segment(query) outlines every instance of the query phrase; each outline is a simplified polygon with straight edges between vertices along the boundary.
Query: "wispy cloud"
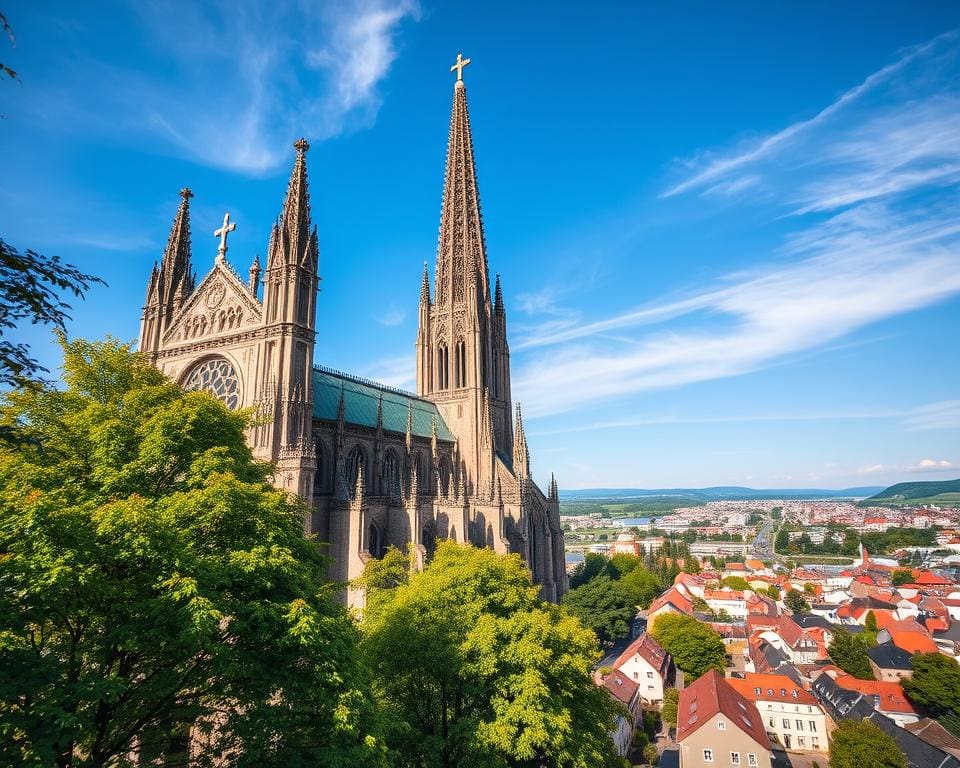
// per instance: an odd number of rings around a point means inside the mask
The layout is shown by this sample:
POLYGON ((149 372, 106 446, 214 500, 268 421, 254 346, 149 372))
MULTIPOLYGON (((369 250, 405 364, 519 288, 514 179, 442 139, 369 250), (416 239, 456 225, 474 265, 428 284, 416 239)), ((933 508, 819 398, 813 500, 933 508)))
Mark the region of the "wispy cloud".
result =
POLYGON ((930 404, 916 408, 904 418, 904 426, 911 431, 920 431, 940 429, 960 430, 960 400, 949 400, 930 404))
POLYGON ((718 157, 706 152, 699 161, 692 161, 689 165, 700 166, 691 176, 670 188, 663 196, 668 197, 711 185, 759 162, 789 146, 796 138, 829 121, 840 112, 895 76, 910 64, 943 46, 951 45, 956 42, 957 32, 953 29, 921 45, 912 47, 903 52, 896 60, 865 78, 862 82, 848 90, 833 102, 808 119, 794 123, 781 130, 747 146, 734 153, 718 157))
POLYGON ((288 0, 233 3, 221 0, 204 6, 162 3, 140 3, 131 24, 147 43, 138 59, 110 67, 98 61, 75 57, 64 71, 73 74, 50 85, 60 93, 37 110, 42 118, 60 117, 65 129, 109 131, 113 136, 118 126, 141 145, 146 137, 156 140, 160 148, 206 165, 253 174, 269 173, 289 156, 289 144, 300 134, 319 141, 372 123, 382 102, 378 89, 398 54, 396 38, 403 21, 420 17, 417 0, 351 0, 319 6, 288 0), (76 87, 88 82, 110 82, 111 88, 76 87))
POLYGON ((374 361, 360 370, 358 375, 386 385, 408 391, 413 391, 416 385, 414 361, 410 354, 392 357, 386 357, 374 361))
POLYGON ((937 460, 927 458, 922 460, 917 464, 908 468, 908 471, 919 472, 942 472, 953 471, 957 469, 956 465, 950 461, 945 459, 937 460))
POLYGON ((406 311, 395 302, 392 302, 375 318, 379 324, 388 327, 393 327, 402 324, 406 317, 406 311))
MULTIPOLYGON (((781 208, 796 223, 769 264, 751 271, 728 274, 709 287, 590 321, 531 327, 514 348, 529 351, 514 386, 533 416, 567 411, 596 400, 746 373, 823 349, 871 323, 928 306, 960 293, 960 138, 960 100, 956 34, 952 32, 910 50, 808 120, 792 125, 752 147, 712 160, 666 194, 673 196, 688 191, 715 191, 724 185, 746 205, 756 201, 781 208)), ((916 414, 916 425, 925 423, 923 414, 916 414)))

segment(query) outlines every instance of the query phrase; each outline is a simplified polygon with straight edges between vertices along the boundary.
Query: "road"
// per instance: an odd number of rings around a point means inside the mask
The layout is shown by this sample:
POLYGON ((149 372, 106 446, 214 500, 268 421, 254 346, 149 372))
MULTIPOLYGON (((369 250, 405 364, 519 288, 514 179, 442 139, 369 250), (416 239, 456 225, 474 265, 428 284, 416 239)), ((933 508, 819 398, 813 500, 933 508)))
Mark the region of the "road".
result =
POLYGON ((776 524, 774 520, 770 519, 766 521, 754 540, 752 546, 753 552, 758 559, 763 560, 771 560, 776 558, 773 549, 773 537, 776 524))

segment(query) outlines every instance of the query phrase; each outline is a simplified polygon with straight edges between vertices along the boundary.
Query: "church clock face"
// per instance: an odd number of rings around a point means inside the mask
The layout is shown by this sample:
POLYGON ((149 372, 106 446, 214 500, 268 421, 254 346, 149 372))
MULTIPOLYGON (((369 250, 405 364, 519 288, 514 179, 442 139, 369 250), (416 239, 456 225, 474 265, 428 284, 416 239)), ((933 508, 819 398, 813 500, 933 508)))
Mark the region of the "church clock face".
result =
POLYGON ((231 410, 236 410, 240 404, 240 386, 239 379, 231 363, 223 358, 212 358, 204 361, 193 367, 183 381, 182 388, 187 391, 203 390, 212 394, 224 403, 231 410))

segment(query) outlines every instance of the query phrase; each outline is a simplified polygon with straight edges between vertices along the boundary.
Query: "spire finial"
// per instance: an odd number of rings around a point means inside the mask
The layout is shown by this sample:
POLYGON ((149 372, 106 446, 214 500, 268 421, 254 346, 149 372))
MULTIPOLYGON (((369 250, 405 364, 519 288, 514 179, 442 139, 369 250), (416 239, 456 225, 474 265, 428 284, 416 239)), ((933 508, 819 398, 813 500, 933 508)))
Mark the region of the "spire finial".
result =
POLYGON ((294 143, 294 147, 299 154, 305 154, 310 148, 309 144, 305 138, 300 138, 294 143))
POLYGON ((185 187, 179 191, 180 196, 186 201, 193 197, 194 195, 190 189, 185 187))
POLYGON ((450 69, 451 72, 456 71, 457 73, 457 82, 460 83, 463 81, 462 74, 463 69, 471 63, 471 59, 464 59, 461 53, 458 52, 456 62, 450 69))

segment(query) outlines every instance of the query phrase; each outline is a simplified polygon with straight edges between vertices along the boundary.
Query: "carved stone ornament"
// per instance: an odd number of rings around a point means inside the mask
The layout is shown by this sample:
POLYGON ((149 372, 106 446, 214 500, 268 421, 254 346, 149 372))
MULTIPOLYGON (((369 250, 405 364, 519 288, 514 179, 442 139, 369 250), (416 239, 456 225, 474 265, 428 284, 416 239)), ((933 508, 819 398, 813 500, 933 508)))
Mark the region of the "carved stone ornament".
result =
POLYGON ((205 304, 209 309, 213 309, 220 305, 224 298, 226 293, 225 286, 221 283, 218 282, 212 286, 205 296, 205 304))

